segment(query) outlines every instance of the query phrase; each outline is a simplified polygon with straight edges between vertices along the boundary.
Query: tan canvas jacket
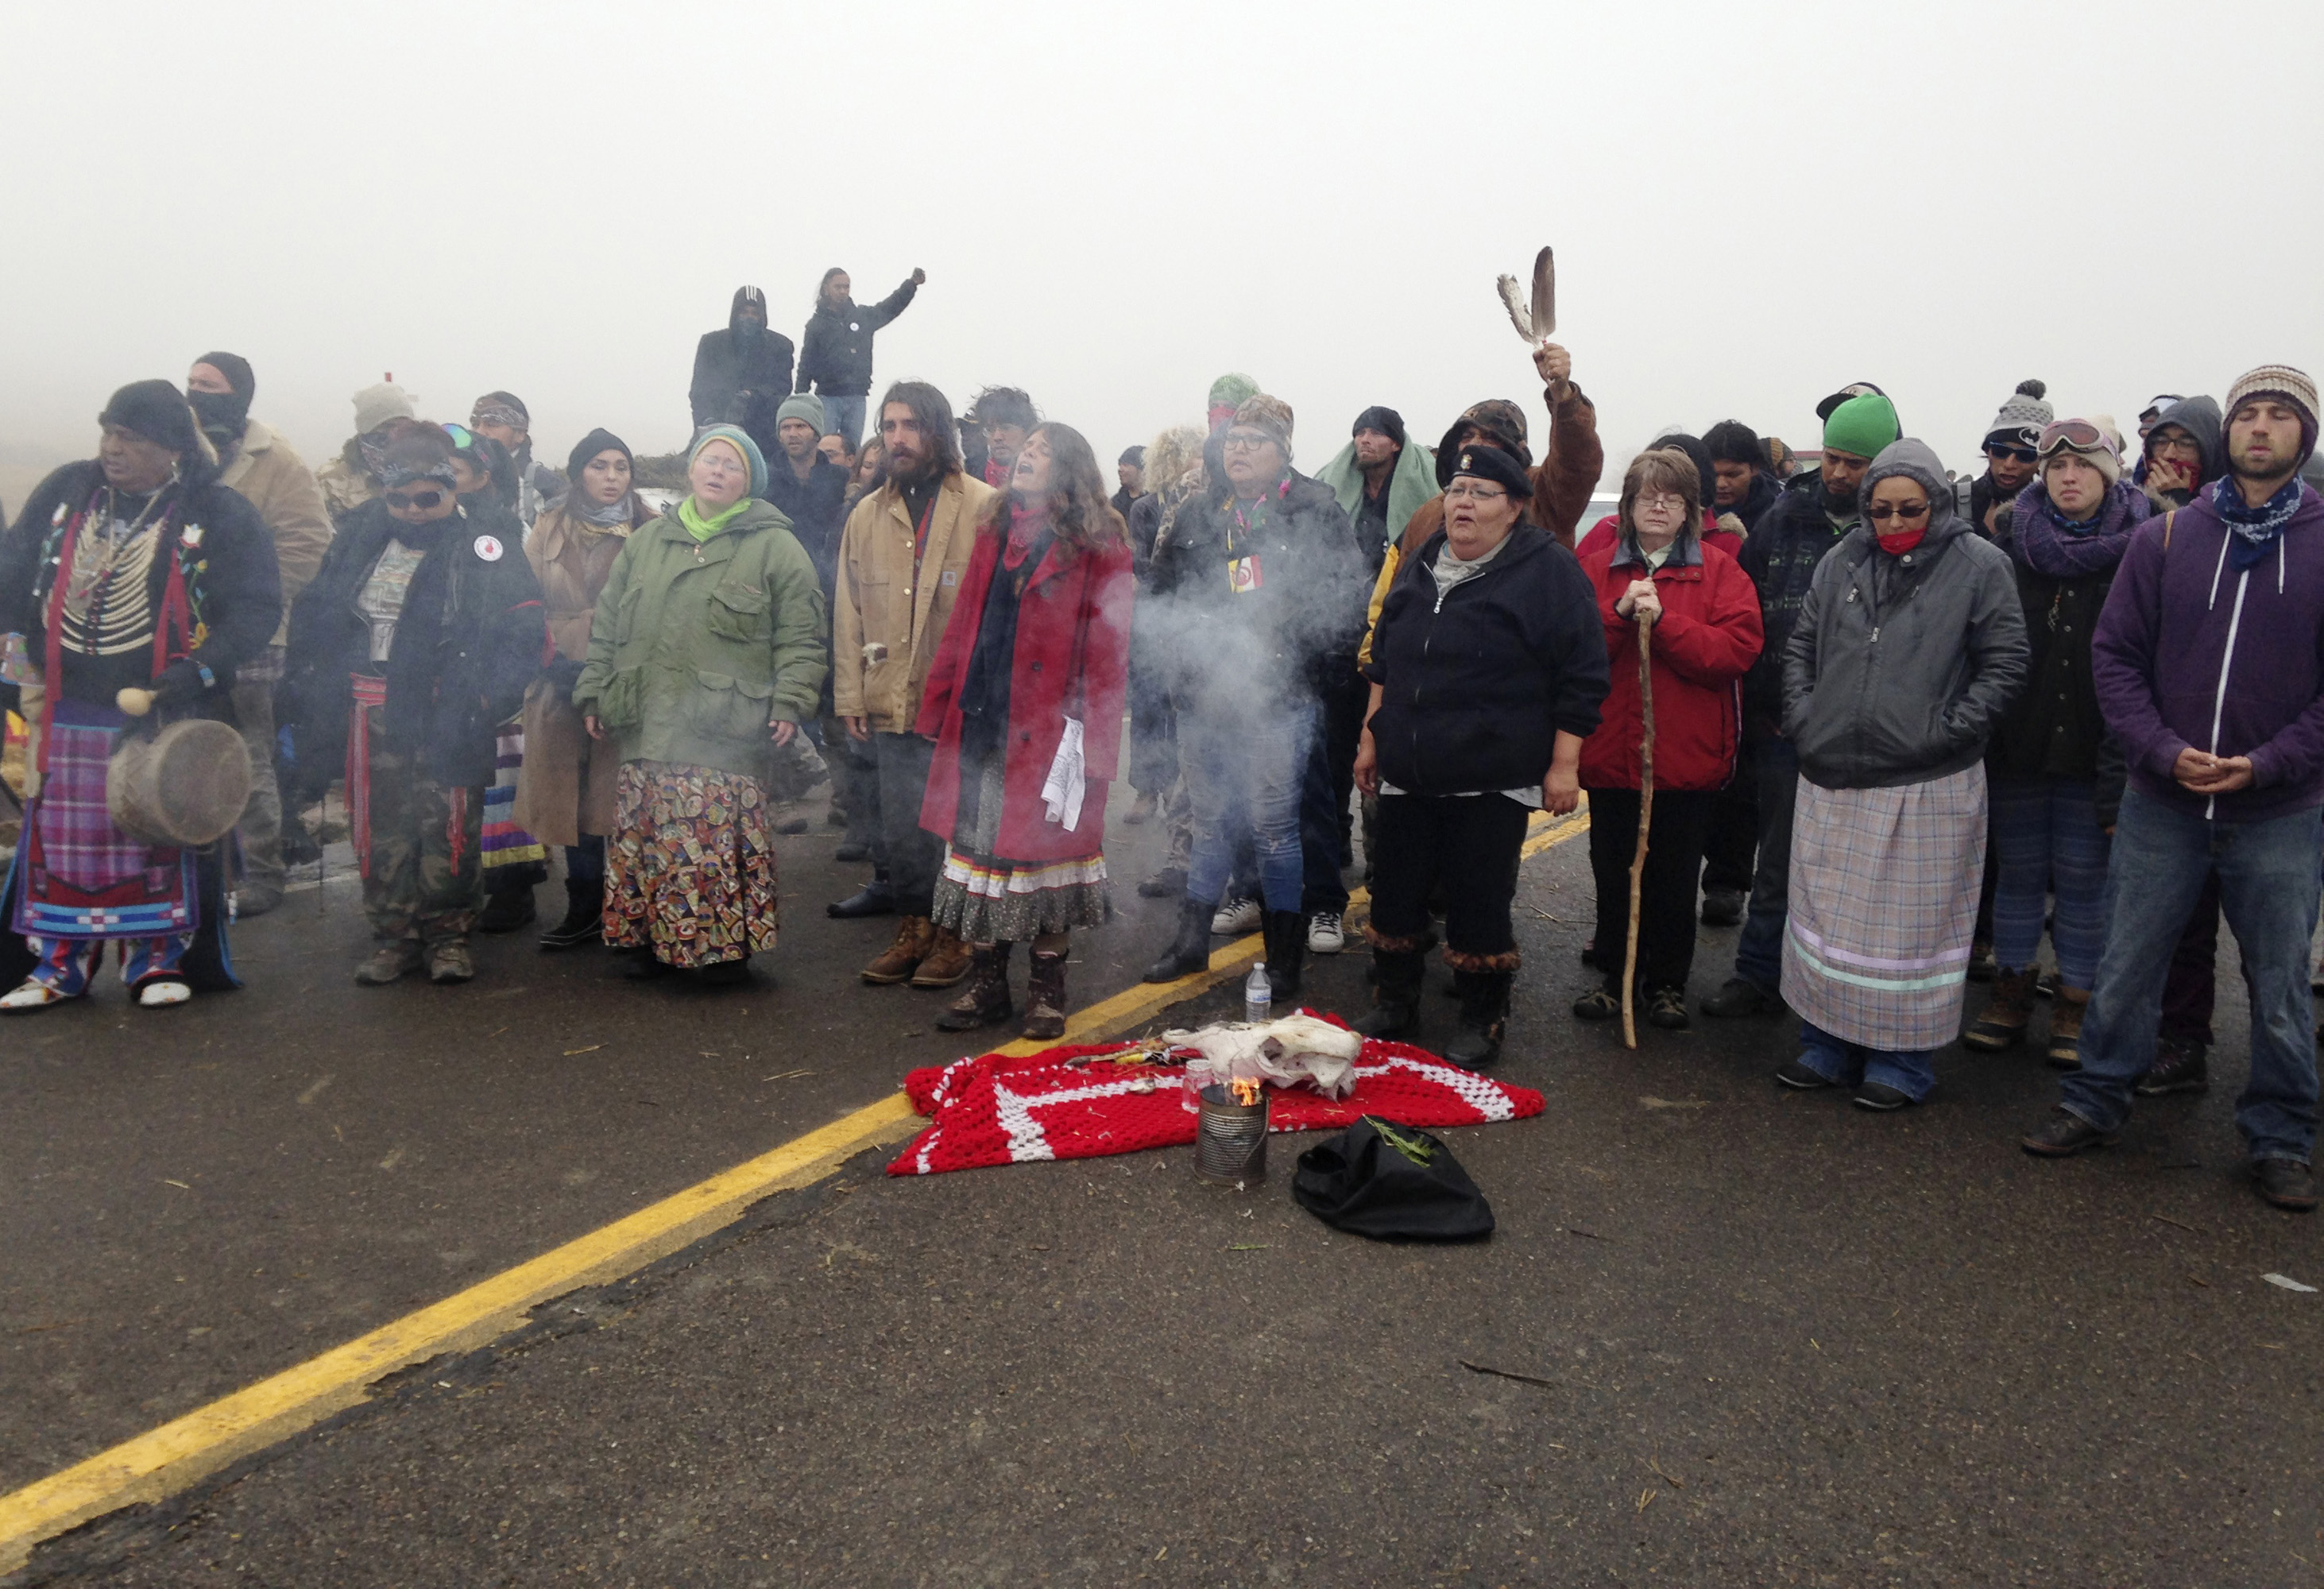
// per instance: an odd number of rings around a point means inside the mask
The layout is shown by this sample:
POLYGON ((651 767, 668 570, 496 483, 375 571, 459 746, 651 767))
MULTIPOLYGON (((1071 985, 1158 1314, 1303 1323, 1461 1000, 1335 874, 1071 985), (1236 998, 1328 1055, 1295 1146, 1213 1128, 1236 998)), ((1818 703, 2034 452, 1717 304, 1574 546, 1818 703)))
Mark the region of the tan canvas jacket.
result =
POLYGON ((917 580, 914 572, 916 531, 901 493, 892 482, 858 503, 843 531, 834 604, 834 711, 838 716, 864 716, 874 732, 911 733, 927 679, 974 543, 976 522, 995 492, 982 483, 957 473, 945 479, 936 494, 917 580))

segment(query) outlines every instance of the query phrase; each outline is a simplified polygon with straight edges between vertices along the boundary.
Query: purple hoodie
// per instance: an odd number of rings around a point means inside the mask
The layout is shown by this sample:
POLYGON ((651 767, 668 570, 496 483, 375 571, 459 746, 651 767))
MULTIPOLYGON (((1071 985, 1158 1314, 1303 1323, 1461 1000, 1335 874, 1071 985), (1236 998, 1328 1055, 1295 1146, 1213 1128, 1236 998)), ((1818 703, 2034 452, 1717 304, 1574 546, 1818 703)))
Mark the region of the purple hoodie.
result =
POLYGON ((2308 487, 2273 552, 2240 574, 2226 555, 2231 533, 2204 492, 2187 506, 2141 524, 2119 568, 2092 641, 2094 684, 2105 720, 2125 752, 2130 781, 2145 796, 2191 815, 2224 822, 2256 822, 2324 804, 2324 498, 2308 487), (2255 774, 2252 787, 2214 798, 2195 794, 2177 783, 2172 772, 2180 752, 2191 746, 2221 756, 2249 756, 2255 774))

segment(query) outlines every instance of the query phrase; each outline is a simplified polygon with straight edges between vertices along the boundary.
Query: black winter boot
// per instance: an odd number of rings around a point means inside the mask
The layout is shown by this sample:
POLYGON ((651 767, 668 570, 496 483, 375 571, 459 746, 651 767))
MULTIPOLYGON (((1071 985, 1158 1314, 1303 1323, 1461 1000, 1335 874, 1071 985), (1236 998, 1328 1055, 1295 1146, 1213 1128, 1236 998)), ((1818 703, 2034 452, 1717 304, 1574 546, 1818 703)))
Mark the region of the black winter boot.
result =
POLYGON ((1190 899, 1183 901, 1175 938, 1164 955, 1147 968, 1142 980, 1150 983, 1166 983, 1206 969, 1210 961, 1211 919, 1217 909, 1217 901, 1200 901, 1190 899))
POLYGON ((934 1021, 936 1030, 959 1033, 1005 1021, 1015 1013, 1009 984, 1009 970, 1013 946, 1006 942, 973 947, 967 988, 934 1021))
POLYGON ((1416 1036, 1419 1029, 1419 1006, 1425 971, 1425 953, 1394 951, 1375 947, 1373 953, 1376 982, 1373 1010, 1354 1023, 1354 1030, 1363 1037, 1403 1041, 1416 1036))
POLYGON ((568 878, 564 882, 569 905, 564 919, 540 935, 540 946, 543 950, 553 951, 575 947, 601 938, 604 894, 602 881, 579 881, 568 878))
POLYGON ((1507 972, 1455 972, 1455 983, 1461 999, 1460 1036, 1442 1051, 1445 1061, 1468 1070, 1482 1070, 1496 1063, 1499 1055, 1506 1027, 1513 974, 1507 972))
POLYGON ((1308 918, 1303 911, 1266 911, 1263 919, 1263 949, 1274 1012, 1280 1016, 1296 1012, 1305 956, 1308 918))
POLYGON ((519 867, 517 880, 496 886, 487 885, 487 901, 476 920, 477 930, 488 933, 503 933, 515 931, 536 919, 537 910, 533 882, 523 877, 524 868, 519 867))

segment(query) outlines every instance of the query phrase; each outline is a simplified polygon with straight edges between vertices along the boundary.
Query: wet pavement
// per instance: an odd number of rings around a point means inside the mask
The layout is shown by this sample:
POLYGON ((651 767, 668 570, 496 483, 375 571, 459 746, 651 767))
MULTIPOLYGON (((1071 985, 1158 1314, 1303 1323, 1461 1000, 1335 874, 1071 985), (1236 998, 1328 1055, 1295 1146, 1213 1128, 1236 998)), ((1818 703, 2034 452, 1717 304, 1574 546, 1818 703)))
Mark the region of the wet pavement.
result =
MULTIPOLYGON (((364 1406, 162 1506, 107 1520, 42 1549, 24 1581, 132 1584, 2324 1584, 2324 1294, 2282 1289, 2268 1272, 2324 1287, 2324 1223, 2266 1210, 2241 1181, 2231 1111, 2245 1022, 2223 1008, 2218 1091, 2144 1105, 2119 1150, 2065 1165, 2029 1160, 2013 1143, 2055 1095, 2037 1056, 1944 1053, 1931 1103, 1892 1117, 1773 1086, 1787 1026, 1766 1020, 1621 1039, 1570 1019, 1591 889, 1579 841, 1529 863, 1519 910, 1526 968, 1504 1075, 1548 1095, 1536 1120, 1443 1133, 1495 1204, 1494 1240, 1454 1250, 1376 1245, 1328 1231, 1289 1201, 1297 1139, 1276 1139, 1271 1181, 1244 1195, 1195 1185, 1189 1150, 890 1180, 873 1154, 632 1279, 562 1299, 498 1346, 407 1372, 364 1406)), ((352 986, 364 928, 344 886, 306 892, 237 936, 249 990, 158 1015, 127 1009, 119 992, 1 1031, 0 1490, 29 1482, 867 1104, 964 1045, 927 1029, 944 995, 855 983, 886 928, 825 919, 820 905, 859 878, 821 831, 782 843, 785 939, 752 987, 709 994, 621 983, 603 954, 540 955, 527 937, 487 940, 468 988, 352 986)), ((1113 828, 1120 922, 1077 945, 1076 1002, 1125 987, 1167 932, 1166 912, 1130 892, 1158 836, 1113 828)), ((1361 956, 1319 965, 1310 1000, 1351 1012, 1364 1002, 1361 956)), ((1726 975, 1733 933, 1705 931, 1695 993, 1726 975)), ((1431 1034, 1450 1030, 1452 1004, 1431 993, 1431 1034)))

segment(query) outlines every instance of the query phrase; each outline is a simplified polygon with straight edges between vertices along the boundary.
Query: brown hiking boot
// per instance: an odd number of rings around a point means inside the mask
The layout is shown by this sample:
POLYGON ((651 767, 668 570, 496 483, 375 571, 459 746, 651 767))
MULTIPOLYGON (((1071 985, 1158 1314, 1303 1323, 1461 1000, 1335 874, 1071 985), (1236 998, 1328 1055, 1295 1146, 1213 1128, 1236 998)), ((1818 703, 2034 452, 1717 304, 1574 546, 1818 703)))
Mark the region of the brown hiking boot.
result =
POLYGON ((942 988, 955 985, 969 975, 972 964, 971 949, 949 928, 936 928, 933 941, 910 980, 912 986, 919 988, 942 988))
POLYGON ((972 957, 972 971, 967 988, 934 1022, 937 1030, 961 1032, 1003 1022, 1014 1013, 1007 975, 1011 947, 1006 944, 975 947, 972 957))
POLYGON ((2089 991, 2060 984, 2050 1023, 2047 1058, 2051 1067, 2066 1070, 2080 1069, 2079 1041, 2090 995, 2089 991))
POLYGON ((1028 1039, 1053 1039, 1064 1037, 1066 1026, 1065 954, 1031 951, 1028 1010, 1020 1035, 1028 1039))
POLYGON ((1964 1047, 1985 1051, 1998 1051, 2022 1043, 2034 1005, 2036 968, 2031 965, 2017 971, 1997 970, 1989 1001, 1975 1022, 1961 1035, 1964 1047))
POLYGON ((870 984, 883 985, 900 984, 909 979, 935 946, 935 928, 928 918, 907 916, 900 919, 896 938, 890 947, 861 972, 862 979, 870 984))

